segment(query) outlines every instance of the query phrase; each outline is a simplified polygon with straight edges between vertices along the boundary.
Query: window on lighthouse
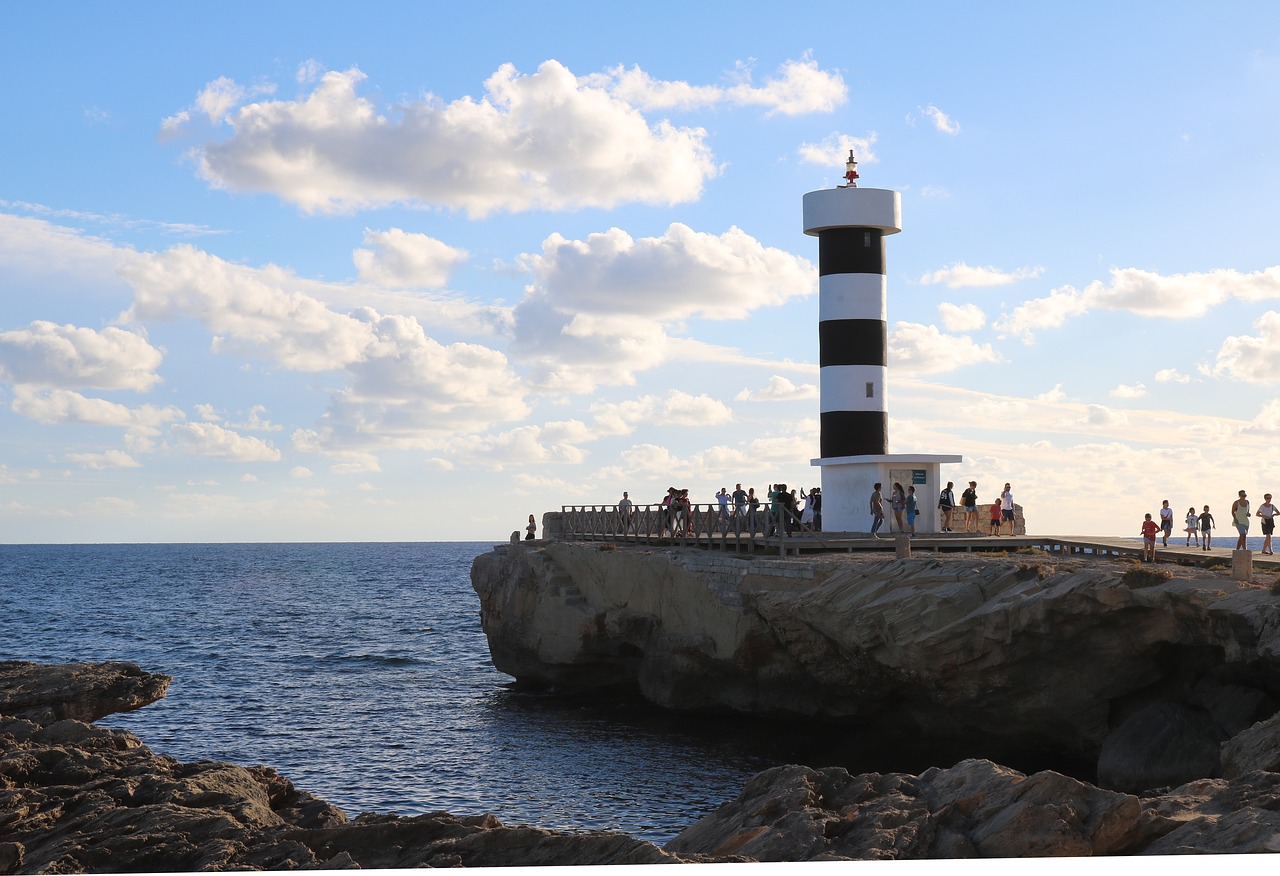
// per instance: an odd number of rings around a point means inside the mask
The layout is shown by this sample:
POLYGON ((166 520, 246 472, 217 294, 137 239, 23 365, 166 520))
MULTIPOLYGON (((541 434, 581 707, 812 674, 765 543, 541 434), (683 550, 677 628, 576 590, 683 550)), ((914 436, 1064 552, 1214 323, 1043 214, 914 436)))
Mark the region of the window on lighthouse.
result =
POLYGON ((864 231, 864 247, 871 247, 871 235, 869 231, 864 231))
POLYGON ((874 382, 866 382, 866 398, 874 398, 874 382))

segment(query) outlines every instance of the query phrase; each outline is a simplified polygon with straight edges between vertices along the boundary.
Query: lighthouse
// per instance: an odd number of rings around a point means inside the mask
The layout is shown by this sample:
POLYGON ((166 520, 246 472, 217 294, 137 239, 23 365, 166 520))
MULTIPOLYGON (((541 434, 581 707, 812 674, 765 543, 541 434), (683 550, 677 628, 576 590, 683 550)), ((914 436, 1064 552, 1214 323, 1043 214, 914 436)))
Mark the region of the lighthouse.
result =
POLYGON ((894 482, 915 487, 919 511, 917 531, 938 529, 937 497, 942 487, 940 465, 963 461, 960 455, 889 454, 887 389, 888 363, 886 238, 901 231, 901 199, 898 191, 858 187, 857 161, 850 150, 843 186, 806 193, 803 198, 804 233, 818 238, 819 286, 820 454, 811 464, 822 468, 824 530, 863 533, 869 528, 868 500, 876 483, 881 483, 886 499, 894 482))

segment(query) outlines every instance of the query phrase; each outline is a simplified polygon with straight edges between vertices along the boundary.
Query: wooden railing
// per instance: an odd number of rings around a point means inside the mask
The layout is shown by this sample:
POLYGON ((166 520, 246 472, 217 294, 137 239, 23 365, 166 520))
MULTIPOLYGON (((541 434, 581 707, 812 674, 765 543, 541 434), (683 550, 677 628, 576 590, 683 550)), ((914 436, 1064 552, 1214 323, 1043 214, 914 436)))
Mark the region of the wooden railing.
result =
POLYGON ((561 506, 560 527, 564 537, 581 540, 598 540, 647 542, 666 539, 678 544, 718 542, 733 547, 753 543, 756 539, 776 537, 782 540, 791 535, 817 536, 811 525, 802 523, 792 515, 789 523, 783 518, 787 511, 771 512, 767 504, 740 512, 732 506, 723 513, 718 503, 692 504, 675 508, 657 504, 635 505, 627 512, 614 505, 561 506))

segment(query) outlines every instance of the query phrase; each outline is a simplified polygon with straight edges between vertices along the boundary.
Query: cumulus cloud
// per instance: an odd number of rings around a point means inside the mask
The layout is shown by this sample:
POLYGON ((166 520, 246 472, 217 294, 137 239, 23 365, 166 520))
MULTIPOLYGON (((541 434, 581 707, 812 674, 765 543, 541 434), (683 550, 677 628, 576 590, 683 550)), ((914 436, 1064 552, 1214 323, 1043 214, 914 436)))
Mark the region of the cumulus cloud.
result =
POLYGON ((150 405, 132 407, 98 398, 89 398, 75 391, 56 389, 37 389, 27 386, 17 386, 11 408, 14 412, 43 424, 86 424, 116 427, 145 434, 156 434, 164 424, 186 419, 180 409, 172 406, 159 407, 150 405))
POLYGON ((970 266, 962 262, 958 262, 944 268, 923 274, 918 282, 925 285, 943 284, 951 288, 974 287, 988 287, 1008 285, 1021 280, 1035 278, 1043 272, 1043 267, 1029 267, 1006 271, 990 266, 970 266))
POLYGON ((692 85, 687 82, 656 80, 637 66, 628 69, 620 65, 601 73, 584 76, 579 80, 586 86, 605 89, 615 98, 643 110, 687 110, 724 104, 767 107, 769 114, 794 115, 831 112, 847 101, 847 88, 840 73, 822 70, 812 58, 806 55, 803 59, 786 61, 779 67, 777 76, 768 78, 760 85, 753 84, 751 65, 742 63, 735 71, 734 83, 726 86, 692 85))
POLYGON ((1162 383, 1169 382, 1183 384, 1189 383, 1192 379, 1189 375, 1183 374, 1174 368, 1169 368, 1158 371, 1155 375, 1155 380, 1162 383))
POLYGON ((1121 310, 1141 315, 1183 319, 1201 317, 1219 304, 1231 298, 1252 301, 1280 298, 1280 266, 1274 266, 1261 271, 1244 273, 1231 269, 1168 276, 1133 268, 1111 268, 1109 283, 1095 281, 1079 291, 1070 286, 1052 290, 1048 296, 1026 302, 995 323, 995 329, 1029 343, 1033 340, 1035 331, 1060 326, 1070 317, 1083 314, 1094 308, 1121 310))
POLYGON ((67 460, 78 464, 86 468, 97 470, 117 468, 137 468, 141 465, 127 453, 119 450, 111 450, 101 453, 71 453, 66 456, 67 460))
POLYGON ((1280 313, 1268 310, 1252 323, 1257 335, 1244 335, 1227 337, 1222 343, 1210 371, 1213 376, 1256 383, 1270 383, 1280 380, 1280 313))
POLYGON ((440 288, 446 285, 451 270, 469 257, 467 252, 450 246, 425 234, 405 232, 397 227, 384 231, 366 230, 364 240, 365 248, 356 249, 352 255, 361 280, 381 286, 396 288, 440 288))
POLYGON ((705 394, 694 396, 679 390, 670 390, 666 396, 646 395, 639 398, 618 403, 596 403, 589 408, 593 418, 591 433, 597 436, 630 434, 639 426, 656 424, 693 426, 720 425, 732 421, 732 411, 724 403, 705 394))
POLYGON ((888 334, 888 366, 896 372, 907 374, 927 374, 947 372, 972 364, 1004 361, 999 353, 989 344, 978 344, 968 337, 944 335, 936 326, 904 322, 897 322, 888 334))
POLYGON ((959 123, 936 106, 931 104, 919 109, 920 115, 933 124, 934 128, 940 132, 950 135, 957 135, 961 129, 959 123))
POLYGON ((878 136, 874 131, 863 137, 857 137, 849 135, 834 133, 818 143, 802 143, 796 151, 802 163, 813 164, 842 170, 851 150, 860 165, 876 163, 878 159, 873 150, 878 136))
POLYGON ((175 424, 170 427, 170 434, 180 447, 191 454, 237 462, 274 462, 281 458, 280 451, 267 442, 252 436, 245 436, 211 423, 200 422, 175 424))
POLYGON ((0 381, 39 387, 83 387, 146 391, 161 380, 156 371, 164 356, 141 335, 114 327, 98 330, 37 320, 24 329, 0 332, 0 381))
POLYGON ((984 311, 975 304, 956 305, 944 302, 938 306, 939 315, 945 327, 952 332, 966 332, 975 331, 984 327, 986 323, 986 317, 984 311))
MULTIPOLYGON (((482 98, 464 97, 447 104, 431 94, 383 112, 357 92, 366 75, 357 69, 326 72, 311 92, 297 99, 246 103, 224 113, 229 135, 194 149, 200 176, 219 189, 271 192, 309 212, 362 209, 397 204, 459 208, 475 219, 498 211, 555 210, 613 206, 630 202, 670 205, 697 199, 706 180, 718 173, 701 128, 679 128, 664 120, 650 125, 638 108, 589 80, 578 80, 565 66, 553 60, 544 62, 535 74, 524 75, 507 63, 486 80, 482 98)), ((201 95, 212 109, 223 110, 225 101, 212 98, 237 95, 229 85, 213 83, 201 95)), ((785 84, 804 81, 802 70, 785 84)))
POLYGON ((525 254, 519 262, 535 279, 516 311, 512 353, 532 364, 536 383, 544 387, 587 392, 597 383, 629 384, 635 372, 656 366, 669 357, 672 342, 666 327, 688 318, 742 319, 755 310, 814 292, 817 272, 810 261, 766 246, 736 227, 720 235, 699 232, 674 222, 661 237, 634 238, 618 228, 573 241, 555 233, 544 241, 541 254, 525 254))
POLYGON ((742 401, 782 401, 801 400, 818 398, 819 393, 817 385, 807 383, 798 385, 781 375, 772 375, 764 386, 757 390, 743 389, 735 396, 735 400, 742 401))
POLYGON ((1132 385, 1121 384, 1112 389, 1108 394, 1114 398, 1129 399, 1145 397, 1149 392, 1143 383, 1139 382, 1132 385))

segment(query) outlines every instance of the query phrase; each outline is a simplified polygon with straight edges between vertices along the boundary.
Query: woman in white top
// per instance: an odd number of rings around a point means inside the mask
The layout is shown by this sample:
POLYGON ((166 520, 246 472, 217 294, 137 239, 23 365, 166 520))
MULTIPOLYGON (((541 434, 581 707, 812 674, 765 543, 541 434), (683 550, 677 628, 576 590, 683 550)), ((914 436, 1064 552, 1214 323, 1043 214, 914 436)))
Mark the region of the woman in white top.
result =
POLYGON ((1261 553, 1267 555, 1273 554, 1272 545, 1272 535, 1275 523, 1274 518, 1279 509, 1271 502, 1272 494, 1264 494, 1264 502, 1258 509, 1255 515, 1261 518, 1261 524, 1264 540, 1261 553))

